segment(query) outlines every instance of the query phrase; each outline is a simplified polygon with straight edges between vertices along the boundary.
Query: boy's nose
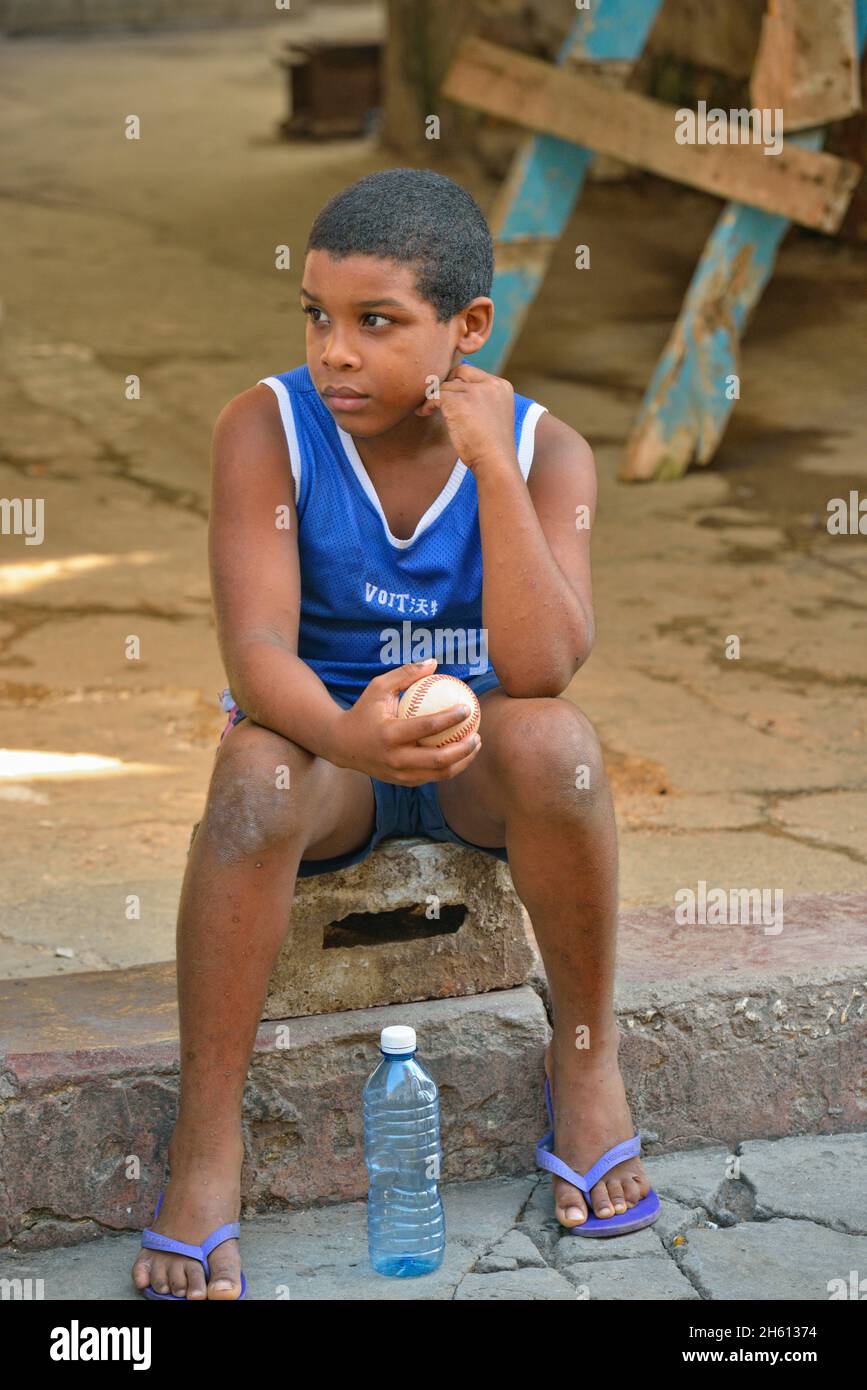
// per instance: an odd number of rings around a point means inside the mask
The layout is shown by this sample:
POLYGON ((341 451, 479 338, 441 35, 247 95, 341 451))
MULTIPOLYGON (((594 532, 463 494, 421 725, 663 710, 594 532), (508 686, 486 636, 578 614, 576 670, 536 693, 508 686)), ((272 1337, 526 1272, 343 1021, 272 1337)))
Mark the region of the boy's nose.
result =
POLYGON ((331 334, 327 340, 321 354, 320 360, 323 366, 333 370, 350 366, 360 366, 360 357, 343 335, 331 334))

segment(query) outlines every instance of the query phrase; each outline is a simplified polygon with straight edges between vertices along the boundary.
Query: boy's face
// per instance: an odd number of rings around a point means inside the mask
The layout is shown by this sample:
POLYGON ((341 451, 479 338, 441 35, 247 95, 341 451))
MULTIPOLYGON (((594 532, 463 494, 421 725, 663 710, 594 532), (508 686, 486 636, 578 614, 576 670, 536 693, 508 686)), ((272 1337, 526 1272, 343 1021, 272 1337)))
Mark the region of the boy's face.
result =
POLYGON ((447 322, 437 322, 434 306, 416 293, 413 266, 366 255, 354 255, 337 261, 324 250, 314 250, 306 256, 300 300, 307 318, 306 347, 308 369, 319 395, 339 426, 357 437, 374 437, 393 427, 426 401, 425 390, 432 375, 443 381, 461 358, 477 350, 488 337, 493 317, 492 300, 480 296, 447 322), (339 391, 359 393, 340 397, 339 391))

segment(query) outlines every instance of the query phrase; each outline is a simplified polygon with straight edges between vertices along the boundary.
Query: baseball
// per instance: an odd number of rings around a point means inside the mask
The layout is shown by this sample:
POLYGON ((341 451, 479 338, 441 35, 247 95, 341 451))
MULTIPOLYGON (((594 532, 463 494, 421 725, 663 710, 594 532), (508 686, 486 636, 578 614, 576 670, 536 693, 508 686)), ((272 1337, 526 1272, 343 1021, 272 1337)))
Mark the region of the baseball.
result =
POLYGON ((400 699, 397 712, 399 718, 409 718, 436 713, 463 702, 471 709, 468 717, 440 732, 417 740, 421 746, 444 747, 457 742, 478 729, 481 715, 480 704, 473 690, 466 683, 455 677, 445 674, 434 673, 415 682, 404 691, 400 699))

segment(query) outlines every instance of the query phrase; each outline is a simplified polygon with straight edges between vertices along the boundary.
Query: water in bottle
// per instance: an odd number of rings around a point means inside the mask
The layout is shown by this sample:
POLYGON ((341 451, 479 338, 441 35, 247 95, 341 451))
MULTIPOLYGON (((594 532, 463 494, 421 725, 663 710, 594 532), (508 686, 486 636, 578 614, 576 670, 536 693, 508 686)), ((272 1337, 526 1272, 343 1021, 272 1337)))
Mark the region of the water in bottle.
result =
POLYGON ((416 1033, 412 1027, 392 1026, 382 1029, 380 1040, 382 1059, 366 1084, 363 1092, 365 1153, 369 1177, 368 1212, 368 1240, 370 1261, 376 1272, 393 1277, 414 1277, 433 1272, 443 1261, 445 1245, 445 1219, 438 1187, 441 1160, 438 1088, 416 1056, 416 1033))

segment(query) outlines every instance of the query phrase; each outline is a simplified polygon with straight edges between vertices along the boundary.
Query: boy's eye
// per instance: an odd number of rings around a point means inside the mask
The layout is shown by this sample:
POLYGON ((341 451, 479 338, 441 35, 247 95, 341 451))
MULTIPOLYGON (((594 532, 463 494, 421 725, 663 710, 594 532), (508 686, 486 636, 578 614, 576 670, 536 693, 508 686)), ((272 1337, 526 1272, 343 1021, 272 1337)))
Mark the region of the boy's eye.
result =
MULTIPOLYGON (((327 317, 319 307, 314 305, 302 306, 303 313, 309 317, 313 323, 317 324, 327 320, 327 317)), ((373 319, 385 324, 393 322, 393 320, 387 316, 370 312, 362 315, 362 323, 373 319)))

